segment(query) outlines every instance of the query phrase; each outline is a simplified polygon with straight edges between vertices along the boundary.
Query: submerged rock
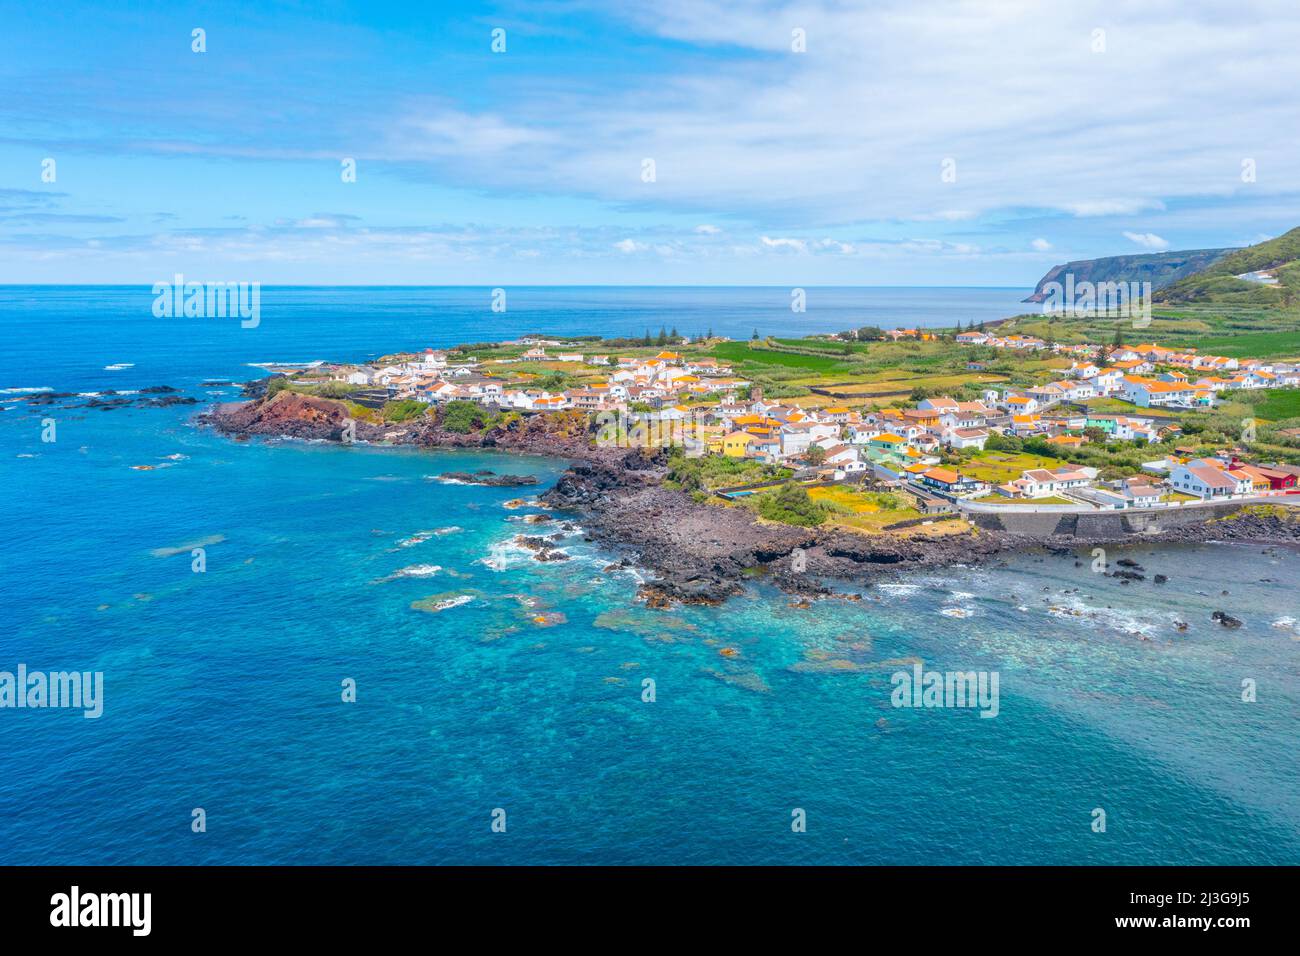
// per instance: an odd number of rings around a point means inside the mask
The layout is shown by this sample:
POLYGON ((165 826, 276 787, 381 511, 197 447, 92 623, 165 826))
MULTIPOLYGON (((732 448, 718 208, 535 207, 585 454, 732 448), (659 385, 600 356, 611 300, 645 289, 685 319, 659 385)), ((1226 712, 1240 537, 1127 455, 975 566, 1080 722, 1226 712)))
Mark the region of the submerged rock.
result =
POLYGON ((539 479, 532 475, 500 475, 488 470, 481 470, 473 473, 465 472, 445 472, 439 476, 441 480, 470 484, 498 487, 518 487, 535 485, 539 483, 539 479))

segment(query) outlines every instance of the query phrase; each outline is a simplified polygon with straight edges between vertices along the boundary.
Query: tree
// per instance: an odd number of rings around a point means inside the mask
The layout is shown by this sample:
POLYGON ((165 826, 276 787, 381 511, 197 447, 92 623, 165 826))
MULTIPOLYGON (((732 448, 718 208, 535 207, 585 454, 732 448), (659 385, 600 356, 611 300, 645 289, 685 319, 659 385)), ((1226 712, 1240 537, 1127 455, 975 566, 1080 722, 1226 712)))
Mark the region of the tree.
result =
POLYGON ((751 340, 756 342, 760 338, 758 330, 755 328, 752 335, 751 340))
POLYGON ((669 333, 669 338, 673 340, 674 342, 680 339, 680 337, 677 328, 673 326, 669 333))
POLYGON ((652 339, 650 331, 647 326, 642 342, 642 346, 650 346, 652 343, 652 339))
POLYGON ((661 326, 656 342, 657 346, 665 346, 668 342, 668 335, 665 327, 661 326))
POLYGON ((810 445, 806 452, 805 456, 810 463, 815 466, 822 465, 825 461, 827 456, 827 452, 825 448, 819 445, 810 445))

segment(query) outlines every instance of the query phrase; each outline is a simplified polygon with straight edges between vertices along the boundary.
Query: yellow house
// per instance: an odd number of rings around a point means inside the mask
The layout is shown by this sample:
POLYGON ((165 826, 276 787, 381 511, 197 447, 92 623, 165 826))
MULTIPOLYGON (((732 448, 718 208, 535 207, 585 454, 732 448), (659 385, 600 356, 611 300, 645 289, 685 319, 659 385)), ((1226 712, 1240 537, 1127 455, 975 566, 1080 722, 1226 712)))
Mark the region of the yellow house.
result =
POLYGON ((743 431, 735 431, 723 437, 722 442, 722 451, 725 456, 732 457, 745 457, 747 449, 750 443, 755 440, 755 436, 743 431))

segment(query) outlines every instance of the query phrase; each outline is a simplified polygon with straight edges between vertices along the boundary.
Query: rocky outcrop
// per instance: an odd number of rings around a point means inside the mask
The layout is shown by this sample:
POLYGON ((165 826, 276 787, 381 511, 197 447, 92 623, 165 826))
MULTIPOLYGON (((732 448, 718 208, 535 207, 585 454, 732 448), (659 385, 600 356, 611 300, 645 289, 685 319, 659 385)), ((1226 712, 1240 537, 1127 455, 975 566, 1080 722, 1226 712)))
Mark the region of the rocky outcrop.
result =
POLYGON ((717 603, 742 591, 747 580, 761 578, 800 596, 827 594, 826 578, 865 584, 882 574, 907 568, 976 561, 1002 550, 1004 536, 990 534, 935 537, 870 536, 763 522, 747 509, 696 502, 685 493, 662 487, 663 472, 636 452, 629 460, 610 464, 586 463, 573 466, 541 499, 551 507, 581 511, 583 527, 594 541, 630 552, 639 565, 657 574, 643 589, 643 597, 654 606, 670 602, 717 603))
MULTIPOLYGON (((282 390, 272 397, 246 402, 219 405, 200 419, 228 434, 244 437, 251 435, 280 436, 304 439, 342 440, 348 423, 352 421, 346 406, 338 402, 282 390)), ((379 429, 366 423, 355 423, 357 440, 366 440, 372 429, 375 440, 379 439, 379 429)))
POLYGON ((344 402, 306 395, 283 389, 269 398, 263 395, 244 402, 220 404, 200 417, 200 421, 238 439, 256 436, 340 441, 347 426, 353 441, 452 448, 486 448, 567 458, 615 460, 623 453, 616 450, 608 453, 592 446, 585 413, 569 412, 513 417, 492 426, 463 433, 446 429, 435 413, 408 422, 373 421, 373 412, 354 418, 344 402))
MULTIPOLYGON (((1133 538, 1125 533, 1057 537, 986 528, 973 533, 865 535, 830 529, 797 527, 762 521, 746 508, 698 502, 688 494, 664 486, 668 463, 665 452, 594 447, 584 415, 564 413, 507 419, 505 423, 470 433, 448 432, 435 417, 402 424, 355 423, 356 440, 439 447, 472 447, 536 453, 575 460, 573 464, 542 497, 544 505, 577 514, 589 540, 624 552, 623 559, 650 571, 654 578, 642 587, 642 597, 653 607, 679 602, 718 603, 743 591, 748 581, 762 578, 798 596, 827 595, 829 580, 865 585, 885 575, 911 569, 977 563, 1009 550, 1043 548, 1068 555, 1081 546, 1133 538)), ((338 439, 349 416, 343 403, 282 391, 274 397, 214 409, 203 420, 230 434, 338 439)), ((1162 530, 1158 540, 1199 541, 1217 539, 1300 541, 1300 527, 1287 509, 1273 507, 1162 530)), ((522 536, 519 541, 541 560, 566 560, 550 539, 522 536)), ((1124 583, 1145 581, 1136 562, 1120 561, 1114 576, 1124 583)), ((445 477, 462 480, 482 478, 475 474, 449 473, 445 477)), ((510 476, 491 476, 515 483, 510 476)))
POLYGON ((472 473, 466 472, 444 472, 438 477, 443 480, 461 483, 497 487, 518 487, 536 485, 539 481, 537 477, 532 475, 501 475, 489 470, 481 470, 472 473))
POLYGON ((33 410, 50 406, 66 409, 93 409, 103 411, 129 407, 144 408, 159 408, 177 405, 192 405, 198 403, 198 399, 180 394, 178 389, 167 385, 156 385, 142 388, 135 392, 124 393, 111 389, 84 395, 67 392, 43 392, 22 396, 17 399, 33 410))

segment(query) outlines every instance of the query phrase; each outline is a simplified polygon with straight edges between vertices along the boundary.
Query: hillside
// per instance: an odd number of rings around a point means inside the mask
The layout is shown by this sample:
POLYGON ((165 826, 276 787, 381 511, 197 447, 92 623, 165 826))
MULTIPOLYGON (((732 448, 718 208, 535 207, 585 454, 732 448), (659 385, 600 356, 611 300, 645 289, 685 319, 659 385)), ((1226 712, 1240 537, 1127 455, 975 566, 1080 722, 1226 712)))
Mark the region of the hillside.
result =
POLYGON ((1055 266, 1039 281, 1033 294, 1022 301, 1040 303, 1046 299, 1044 288, 1048 283, 1057 282, 1064 284, 1066 274, 1074 274, 1074 282, 1151 282, 1153 290, 1158 290, 1206 269, 1234 251, 1230 249, 1207 249, 1114 256, 1090 260, 1079 260, 1055 266))
POLYGON ((1300 303, 1300 226, 1276 238, 1231 252, 1199 271, 1159 290, 1155 297, 1158 303, 1187 304, 1286 306, 1300 303), (1277 280, 1276 286, 1237 278, 1240 274, 1268 272, 1277 280))

